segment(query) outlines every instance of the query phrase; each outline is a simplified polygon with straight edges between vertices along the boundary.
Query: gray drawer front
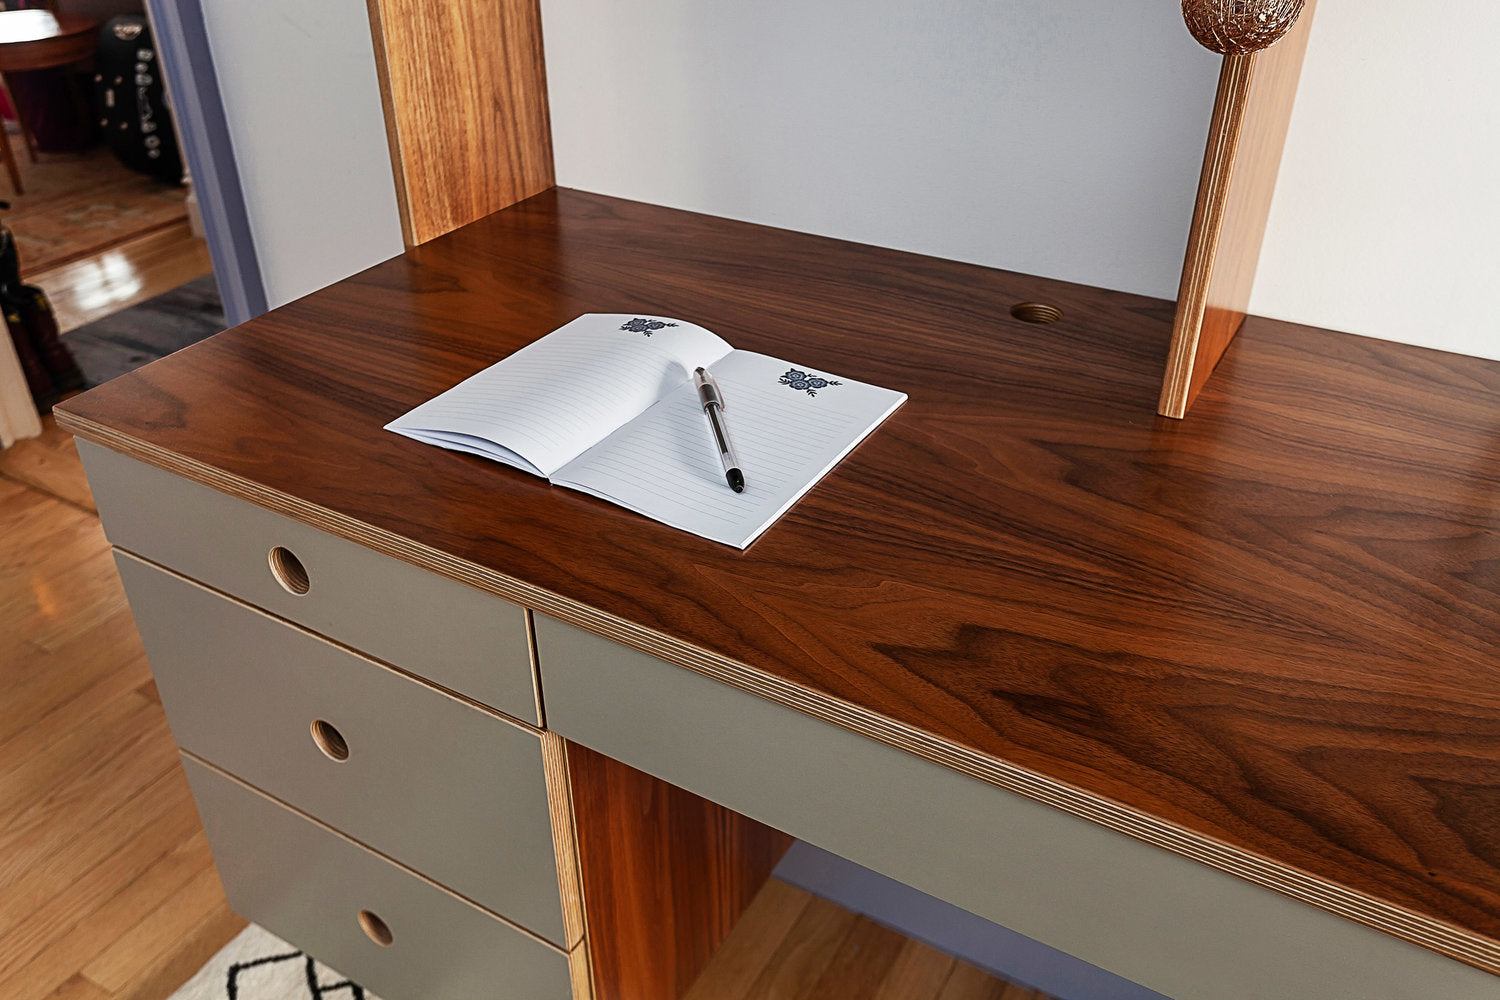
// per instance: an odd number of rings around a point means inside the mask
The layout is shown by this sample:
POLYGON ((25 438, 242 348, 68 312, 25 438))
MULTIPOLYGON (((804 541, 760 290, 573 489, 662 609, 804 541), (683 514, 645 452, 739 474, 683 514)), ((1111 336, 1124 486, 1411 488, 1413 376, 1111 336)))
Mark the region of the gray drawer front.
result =
POLYGON ((1241 1000, 1245 997, 1410 1000, 1494 1000, 1500 980, 1480 970, 847 730, 539 614, 534 625, 549 727, 558 734, 1178 1000, 1241 1000))
POLYGON ((185 749, 552 941, 562 943, 564 936, 539 735, 123 553, 115 555, 176 741, 185 749), (337 762, 321 750, 310 729, 316 719, 330 723, 347 743, 348 758, 337 762))
POLYGON ((567 956, 187 757, 184 764, 231 907, 388 1000, 568 1000, 571 996, 567 956), (367 936, 357 917, 362 909, 379 916, 391 933, 391 944, 382 947, 367 936))
POLYGON ((80 440, 78 444, 106 533, 113 544, 417 674, 531 724, 539 724, 524 610, 516 605, 385 556, 354 543, 80 440), (269 553, 278 546, 292 552, 305 568, 309 587, 303 595, 287 591, 272 573, 269 553))

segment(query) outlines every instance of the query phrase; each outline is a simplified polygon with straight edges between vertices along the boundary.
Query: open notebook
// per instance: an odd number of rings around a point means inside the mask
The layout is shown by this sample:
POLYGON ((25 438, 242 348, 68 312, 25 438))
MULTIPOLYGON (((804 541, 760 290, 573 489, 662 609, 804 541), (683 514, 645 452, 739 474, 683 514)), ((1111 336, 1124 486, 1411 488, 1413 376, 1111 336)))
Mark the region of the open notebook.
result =
POLYGON ((389 423, 387 429, 424 442, 493 459, 615 503, 682 530, 744 549, 906 399, 905 394, 837 377, 763 355, 736 350, 708 330, 683 321, 626 314, 585 314, 389 423), (728 427, 747 483, 739 495, 728 488, 691 375, 699 366, 710 369, 722 389, 728 427))

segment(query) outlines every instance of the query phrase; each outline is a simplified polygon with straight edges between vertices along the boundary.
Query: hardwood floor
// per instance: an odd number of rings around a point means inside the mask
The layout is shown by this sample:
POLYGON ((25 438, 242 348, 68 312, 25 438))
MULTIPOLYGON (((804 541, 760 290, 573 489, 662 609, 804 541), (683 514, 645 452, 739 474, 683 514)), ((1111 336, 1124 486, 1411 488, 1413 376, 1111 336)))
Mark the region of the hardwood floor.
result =
POLYGON ((767 883, 683 1000, 1052 1000, 1046 994, 1009 983, 774 878, 767 883))
POLYGON ((186 219, 179 223, 134 239, 101 254, 28 275, 26 280, 41 287, 48 295, 62 331, 67 332, 209 273, 213 269, 205 241, 192 236, 186 219))
MULTIPOLYGON (((0 994, 6 1000, 162 1000, 245 925, 227 906, 73 443, 48 417, 43 435, 0 451, 0 801, 0 994)), ((101 254, 26 277, 46 290, 64 332, 158 294, 212 270, 206 249, 182 223, 125 243, 101 254)))
POLYGON ((244 926, 228 909, 70 436, 48 419, 44 435, 0 452, 0 636, 0 690, 0 887, 0 998, 24 1000, 58 997, 127 1000, 161 1000, 244 926))

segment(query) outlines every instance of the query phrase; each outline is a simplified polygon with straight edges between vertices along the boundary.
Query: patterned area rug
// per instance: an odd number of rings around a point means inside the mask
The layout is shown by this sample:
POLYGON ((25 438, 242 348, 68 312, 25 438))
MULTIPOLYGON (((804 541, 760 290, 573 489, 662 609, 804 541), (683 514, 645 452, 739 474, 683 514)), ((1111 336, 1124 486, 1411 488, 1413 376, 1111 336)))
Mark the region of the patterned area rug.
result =
POLYGON ((62 335, 63 342, 71 351, 90 386, 100 384, 223 330, 226 322, 214 277, 207 275, 131 307, 62 335))
POLYGON ((187 983, 171 995, 170 1000, 380 1000, 372 994, 255 924, 251 924, 219 952, 187 983))
POLYGON ((83 155, 68 153, 41 153, 37 164, 32 164, 20 135, 9 135, 0 129, 0 140, 9 141, 18 158, 25 193, 17 196, 11 188, 8 175, 0 167, 0 199, 11 202, 11 210, 0 215, 15 234, 24 278, 50 267, 99 252, 118 243, 186 219, 185 187, 167 184, 124 167, 106 146, 97 146, 83 155))

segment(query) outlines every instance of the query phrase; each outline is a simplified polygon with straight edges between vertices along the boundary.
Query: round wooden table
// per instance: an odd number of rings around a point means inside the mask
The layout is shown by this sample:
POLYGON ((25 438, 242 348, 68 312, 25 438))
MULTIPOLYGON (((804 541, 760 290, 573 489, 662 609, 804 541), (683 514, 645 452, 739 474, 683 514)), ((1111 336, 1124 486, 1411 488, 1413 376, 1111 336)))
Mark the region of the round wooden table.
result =
MULTIPOLYGON (((35 143, 4 78, 5 73, 67 66, 90 58, 95 53, 99 20, 86 16, 31 9, 0 12, 0 83, 15 110, 30 154, 35 163, 35 143)), ((0 151, 16 194, 23 193, 18 165, 8 139, 0 144, 0 151)), ((83 118, 88 118, 88 110, 81 94, 70 79, 70 90, 83 118)))

